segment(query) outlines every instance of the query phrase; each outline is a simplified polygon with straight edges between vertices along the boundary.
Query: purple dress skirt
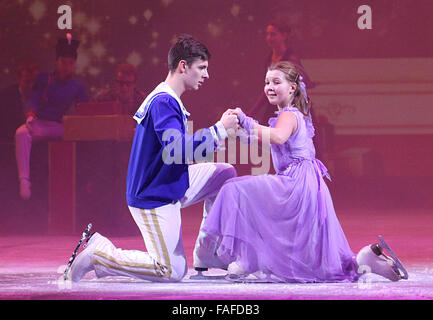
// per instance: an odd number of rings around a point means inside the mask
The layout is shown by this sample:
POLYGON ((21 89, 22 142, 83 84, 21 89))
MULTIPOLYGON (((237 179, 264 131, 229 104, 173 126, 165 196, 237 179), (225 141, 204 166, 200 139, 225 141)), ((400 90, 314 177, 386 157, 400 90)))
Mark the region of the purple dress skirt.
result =
POLYGON ((248 275, 254 273, 265 275, 269 281, 284 282, 344 282, 356 281, 358 277, 355 256, 350 248, 335 212, 331 196, 323 177, 329 177, 326 167, 315 157, 315 151, 312 139, 314 135, 314 128, 310 120, 305 118, 296 108, 288 107, 276 113, 278 117, 269 119, 269 126, 274 127, 281 112, 290 111, 296 115, 298 123, 297 131, 282 145, 271 145, 271 151, 274 167, 277 173, 273 175, 245 176, 230 179, 223 185, 205 222, 203 231, 220 237, 217 256, 228 265, 235 260, 248 275))

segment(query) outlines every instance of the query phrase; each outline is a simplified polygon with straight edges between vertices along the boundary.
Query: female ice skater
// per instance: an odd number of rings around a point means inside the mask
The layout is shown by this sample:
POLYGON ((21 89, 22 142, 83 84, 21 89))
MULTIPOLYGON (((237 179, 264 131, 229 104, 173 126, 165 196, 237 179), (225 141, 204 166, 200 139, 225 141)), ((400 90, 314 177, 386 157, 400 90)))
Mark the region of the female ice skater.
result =
POLYGON ((335 213, 330 193, 323 177, 330 178, 327 170, 321 161, 315 158, 315 149, 313 144, 314 128, 310 113, 310 103, 300 74, 293 63, 282 61, 270 66, 266 75, 264 91, 270 103, 278 107, 277 116, 269 119, 269 127, 263 126, 244 114, 240 108, 236 109, 240 125, 248 132, 249 136, 260 139, 266 135, 270 138, 272 159, 276 171, 275 175, 246 176, 228 179, 221 189, 203 227, 205 232, 219 237, 220 241, 217 252, 218 258, 228 265, 228 273, 231 278, 244 277, 250 274, 261 274, 265 276, 266 281, 291 282, 328 282, 355 281, 360 277, 359 269, 377 273, 395 282, 403 277, 398 269, 404 270, 397 258, 391 259, 382 253, 385 243, 366 246, 356 257, 352 252, 335 213))

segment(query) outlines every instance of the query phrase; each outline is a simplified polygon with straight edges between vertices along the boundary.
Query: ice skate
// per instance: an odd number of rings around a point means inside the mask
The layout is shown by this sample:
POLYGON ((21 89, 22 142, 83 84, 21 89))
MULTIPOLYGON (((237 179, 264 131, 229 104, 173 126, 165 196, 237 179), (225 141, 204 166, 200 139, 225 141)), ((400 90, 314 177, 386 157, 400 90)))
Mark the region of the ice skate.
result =
POLYGON ((228 272, 228 274, 235 275, 241 275, 245 274, 245 272, 239 264, 239 263, 235 261, 231 263, 230 263, 227 270, 228 272))
POLYGON ((88 225, 82 234, 82 235, 72 255, 69 260, 66 268, 64 272, 64 280, 68 280, 68 274, 75 259, 79 250, 84 242, 88 243, 89 239, 93 236, 92 235, 90 231, 92 227, 91 223, 88 224, 88 225))
POLYGON ((254 274, 234 275, 236 274, 226 274, 228 275, 224 278, 228 281, 235 283, 268 283, 281 282, 279 281, 275 281, 271 279, 268 277, 258 277, 254 274))
POLYGON ((216 254, 210 256, 207 252, 215 252, 215 246, 211 247, 202 245, 201 247, 196 247, 193 254, 194 258, 194 268, 197 274, 190 276, 189 279, 194 280, 218 280, 225 279, 226 275, 217 275, 203 274, 212 268, 227 270, 227 265, 220 261, 216 254))
POLYGON ((382 249, 386 249, 391 256, 395 264, 394 267, 402 279, 408 279, 408 273, 407 271, 400 260, 398 258, 396 255, 385 241, 381 235, 378 236, 380 242, 380 246, 382 249))
POLYGON ((218 275, 204 274, 205 271, 206 273, 209 269, 214 268, 218 269, 227 270, 227 266, 219 261, 217 258, 213 259, 213 263, 209 263, 205 264, 204 265, 203 260, 201 260, 195 255, 194 254, 195 259, 194 260, 194 268, 196 272, 197 270, 197 274, 190 276, 190 279, 195 280, 216 280, 225 279, 226 275, 218 275))
POLYGON ((408 279, 408 274, 406 270, 400 261, 385 242, 381 236, 379 236, 379 240, 380 244, 376 243, 376 244, 369 245, 361 249, 356 258, 357 263, 359 267, 364 266, 368 267, 370 272, 380 275, 392 281, 398 281, 402 279, 408 279), (383 253, 383 249, 386 249, 390 253, 391 257, 388 256, 383 253))
POLYGON ((230 263, 227 270, 228 272, 226 278, 227 280, 237 282, 242 282, 243 280, 247 275, 243 269, 240 266, 238 262, 234 261, 235 262, 230 263))
POLYGON ((262 273, 257 272, 255 273, 249 274, 245 272, 237 261, 230 263, 228 267, 228 273, 225 279, 231 282, 240 283, 263 283, 276 282, 271 280, 270 281, 269 276, 268 276, 262 273))
POLYGON ((94 269, 93 258, 93 254, 98 246, 99 246, 104 242, 109 241, 104 237, 96 232, 91 235, 88 241, 87 245, 83 251, 77 256, 71 267, 67 276, 67 278, 73 282, 79 282, 86 274, 94 269))
POLYGON ((213 280, 218 280, 225 279, 226 277, 226 275, 216 275, 204 274, 202 273, 208 271, 208 268, 204 268, 196 267, 194 268, 197 272, 197 274, 190 276, 189 279, 194 280, 208 280, 206 281, 213 280))

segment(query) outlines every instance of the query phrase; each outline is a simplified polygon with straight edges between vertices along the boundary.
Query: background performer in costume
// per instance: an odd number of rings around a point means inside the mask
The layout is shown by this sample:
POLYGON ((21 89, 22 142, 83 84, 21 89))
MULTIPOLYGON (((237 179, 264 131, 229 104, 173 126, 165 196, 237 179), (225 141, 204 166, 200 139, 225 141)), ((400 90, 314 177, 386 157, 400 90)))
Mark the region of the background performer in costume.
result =
POLYGON ((16 154, 16 158, 20 183, 20 196, 27 201, 31 196, 30 167, 30 155, 32 143, 36 141, 49 140, 58 140, 63 138, 64 130, 62 122, 63 116, 69 112, 71 108, 78 103, 88 101, 88 97, 84 85, 73 77, 77 58, 77 50, 79 45, 79 41, 70 39, 72 35, 68 34, 68 38, 63 38, 59 39, 56 48, 56 63, 54 73, 41 73, 36 77, 34 85, 29 97, 29 111, 26 115, 26 122, 17 129, 15 134, 16 154))

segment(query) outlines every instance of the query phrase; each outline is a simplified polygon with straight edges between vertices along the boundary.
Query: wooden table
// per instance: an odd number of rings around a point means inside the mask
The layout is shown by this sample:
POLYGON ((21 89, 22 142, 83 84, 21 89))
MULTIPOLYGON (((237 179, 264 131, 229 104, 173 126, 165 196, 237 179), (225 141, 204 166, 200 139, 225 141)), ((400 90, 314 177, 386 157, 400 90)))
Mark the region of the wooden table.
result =
POLYGON ((50 234, 72 234, 81 230, 76 230, 76 148, 76 143, 80 141, 131 141, 134 135, 135 123, 131 115, 86 115, 64 116, 63 120, 64 128, 64 137, 63 141, 49 142, 49 213, 48 230, 50 234))

